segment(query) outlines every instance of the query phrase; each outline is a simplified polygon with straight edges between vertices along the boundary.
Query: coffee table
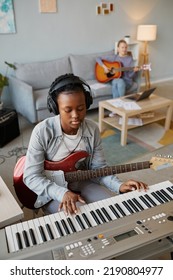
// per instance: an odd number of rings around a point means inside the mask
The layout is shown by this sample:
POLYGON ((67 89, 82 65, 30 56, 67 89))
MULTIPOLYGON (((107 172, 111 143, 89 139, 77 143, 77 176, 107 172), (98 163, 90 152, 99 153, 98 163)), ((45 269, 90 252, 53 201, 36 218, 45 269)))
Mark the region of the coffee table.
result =
MULTIPOLYGON (((99 102, 99 126, 100 132, 103 132, 105 128, 105 124, 107 124, 121 131, 121 146, 125 146, 127 142, 127 136, 128 130, 137 127, 136 125, 128 125, 128 118, 130 117, 134 117, 137 115, 142 114, 140 113, 154 112, 154 116, 149 118, 141 119, 143 120, 143 124, 141 125, 144 125, 155 122, 160 120, 165 119, 165 131, 169 129, 170 127, 173 109, 173 100, 167 98, 161 97, 155 94, 152 94, 149 98, 142 100, 136 103, 140 106, 140 110, 126 110, 123 108, 113 106, 110 102, 111 102, 116 99, 107 100, 99 102), (119 124, 119 117, 115 117, 111 118, 109 117, 105 117, 105 110, 107 110, 113 112, 121 117, 122 117, 122 125, 119 124)), ((128 100, 124 97, 119 98, 125 101, 126 100, 127 101, 128 100)))

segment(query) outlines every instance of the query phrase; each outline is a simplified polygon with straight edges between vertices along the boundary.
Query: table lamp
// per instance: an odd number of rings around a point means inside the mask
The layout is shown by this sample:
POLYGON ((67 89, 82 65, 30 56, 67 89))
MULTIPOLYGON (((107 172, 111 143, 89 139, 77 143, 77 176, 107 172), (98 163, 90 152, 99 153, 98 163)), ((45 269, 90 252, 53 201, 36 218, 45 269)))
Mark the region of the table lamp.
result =
MULTIPOLYGON (((137 31, 137 40, 139 41, 143 41, 144 43, 144 52, 142 53, 143 57, 143 63, 144 65, 149 63, 148 45, 148 41, 152 41, 156 40, 157 29, 157 25, 139 25, 137 31)), ((145 70, 144 72, 146 85, 146 88, 150 88, 150 77, 149 70, 145 70)))

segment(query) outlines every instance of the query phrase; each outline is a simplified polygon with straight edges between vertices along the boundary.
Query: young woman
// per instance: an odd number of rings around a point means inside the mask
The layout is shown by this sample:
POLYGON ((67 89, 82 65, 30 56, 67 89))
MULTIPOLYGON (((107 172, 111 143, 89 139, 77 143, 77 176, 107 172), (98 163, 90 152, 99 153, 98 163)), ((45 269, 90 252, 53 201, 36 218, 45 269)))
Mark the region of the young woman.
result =
MULTIPOLYGON (((103 59, 109 62, 120 62, 123 68, 124 67, 128 67, 133 68, 132 70, 124 71, 123 70, 122 75, 120 78, 116 78, 111 80, 112 88, 112 94, 113 98, 118 98, 125 95, 126 91, 130 90, 131 92, 135 92, 137 89, 137 84, 134 80, 135 74, 139 69, 138 67, 134 67, 134 62, 132 56, 128 55, 127 50, 128 50, 128 46, 125 40, 120 40, 117 45, 117 54, 106 56, 99 57, 96 61, 104 68, 104 73, 109 73, 110 69, 103 63, 103 59)), ((114 114, 110 114, 111 117, 114 114)))
POLYGON ((131 180, 124 183, 119 180, 117 176, 107 176, 96 178, 92 181, 85 181, 72 183, 68 183, 64 176, 64 170, 71 166, 74 167, 76 152, 86 151, 88 156, 83 158, 82 155, 78 163, 78 169, 85 169, 89 170, 107 166, 100 137, 98 126, 92 121, 85 118, 87 110, 92 103, 92 96, 89 85, 82 79, 72 74, 67 74, 59 77, 52 84, 48 94, 48 109, 53 112, 55 116, 44 120, 35 126, 32 133, 27 153, 24 175, 24 181, 27 186, 35 192, 38 196, 35 207, 43 207, 45 213, 54 213, 61 209, 67 213, 77 213, 78 209, 78 205, 104 199, 109 197, 115 193, 122 193, 142 188, 147 190, 147 184, 131 180), (59 169, 53 181, 48 177, 44 168, 44 161, 46 160, 57 162, 59 169))

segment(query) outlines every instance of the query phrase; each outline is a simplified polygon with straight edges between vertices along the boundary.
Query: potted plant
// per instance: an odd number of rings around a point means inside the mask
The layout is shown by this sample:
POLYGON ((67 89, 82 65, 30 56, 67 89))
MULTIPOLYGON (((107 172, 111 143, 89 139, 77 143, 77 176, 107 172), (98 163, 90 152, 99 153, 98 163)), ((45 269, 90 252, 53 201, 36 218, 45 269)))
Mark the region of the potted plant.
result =
POLYGON ((16 67, 16 66, 12 64, 5 61, 5 63, 7 66, 6 71, 4 76, 1 72, 0 75, 0 109, 2 109, 3 105, 1 98, 2 96, 3 88, 6 86, 8 86, 8 79, 7 75, 8 71, 8 67, 13 68, 15 71, 16 67))

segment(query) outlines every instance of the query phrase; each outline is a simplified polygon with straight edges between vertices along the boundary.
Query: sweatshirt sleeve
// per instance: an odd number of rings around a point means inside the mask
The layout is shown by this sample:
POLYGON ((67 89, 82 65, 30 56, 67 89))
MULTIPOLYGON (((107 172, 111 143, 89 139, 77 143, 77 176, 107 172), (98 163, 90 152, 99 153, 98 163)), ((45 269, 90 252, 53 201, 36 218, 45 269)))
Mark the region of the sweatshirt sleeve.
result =
POLYGON ((53 199, 61 202, 64 195, 68 190, 67 188, 68 184, 65 180, 63 174, 59 174, 60 178, 53 181, 47 177, 44 169, 45 153, 40 135, 39 126, 37 125, 34 129, 32 133, 30 141, 27 152, 25 165, 23 179, 27 187, 37 194, 38 197, 37 206, 34 207, 39 207, 53 199))

